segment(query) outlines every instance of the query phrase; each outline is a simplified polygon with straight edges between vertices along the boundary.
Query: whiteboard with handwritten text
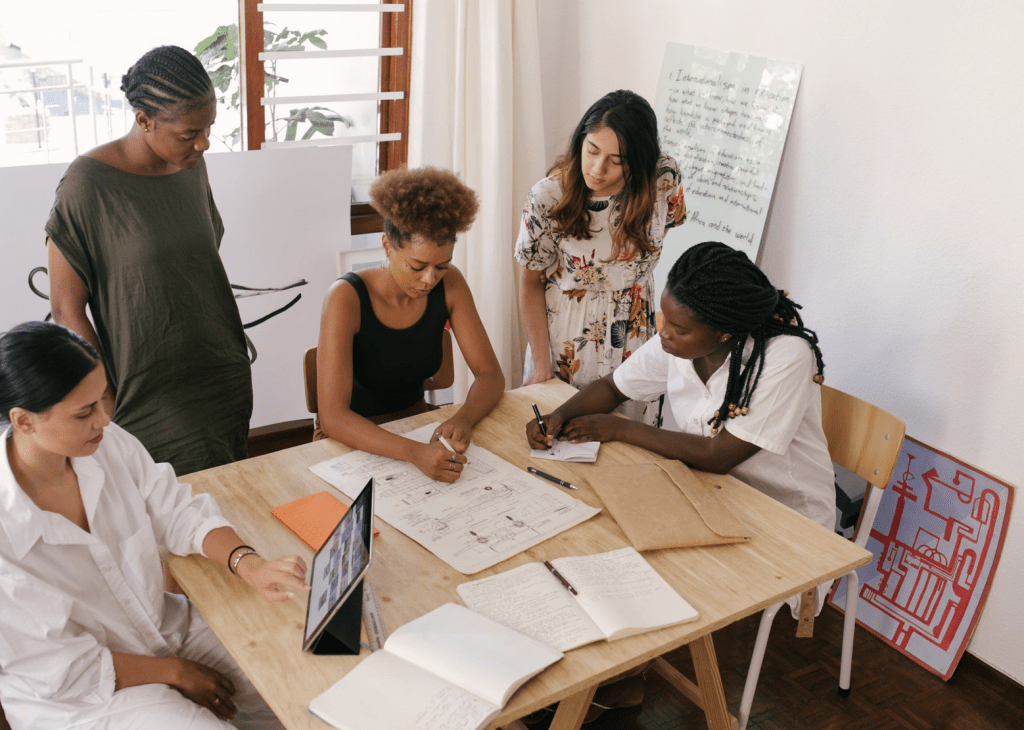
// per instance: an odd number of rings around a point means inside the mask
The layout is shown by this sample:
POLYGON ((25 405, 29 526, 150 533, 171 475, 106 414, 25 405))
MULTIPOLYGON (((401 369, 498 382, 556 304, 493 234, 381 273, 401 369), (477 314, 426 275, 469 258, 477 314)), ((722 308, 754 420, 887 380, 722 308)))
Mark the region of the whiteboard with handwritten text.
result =
POLYGON ((754 261, 760 249, 802 71, 801 64, 671 42, 666 46, 655 104, 662 150, 676 159, 681 169, 688 213, 688 222, 667 234, 661 259, 655 271, 656 289, 659 297, 669 270, 678 257, 693 244, 708 240, 721 241, 743 251, 754 261))

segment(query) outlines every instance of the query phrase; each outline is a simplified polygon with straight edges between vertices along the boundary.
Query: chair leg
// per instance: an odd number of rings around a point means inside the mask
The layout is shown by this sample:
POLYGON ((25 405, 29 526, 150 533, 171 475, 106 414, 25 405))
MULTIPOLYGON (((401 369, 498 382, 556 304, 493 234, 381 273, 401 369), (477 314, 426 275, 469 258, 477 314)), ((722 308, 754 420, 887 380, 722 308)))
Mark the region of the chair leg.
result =
MULTIPOLYGON (((856 608, 859 590, 859 580, 856 570, 847 573, 846 602, 838 695, 842 697, 849 696, 851 689, 852 659, 854 635, 856 623, 856 608)), ((868 483, 864 499, 864 508, 854 541, 860 547, 865 547, 881 502, 882 490, 868 483)))
POLYGON ((779 602, 769 607, 763 612, 741 700, 738 717, 738 730, 745 730, 749 717, 771 627, 777 613, 785 602, 779 602))
POLYGON ((846 594, 846 606, 844 620, 840 675, 838 691, 839 696, 845 697, 850 694, 854 632, 856 623, 856 608, 859 590, 859 579, 855 570, 846 574, 847 579, 846 594))

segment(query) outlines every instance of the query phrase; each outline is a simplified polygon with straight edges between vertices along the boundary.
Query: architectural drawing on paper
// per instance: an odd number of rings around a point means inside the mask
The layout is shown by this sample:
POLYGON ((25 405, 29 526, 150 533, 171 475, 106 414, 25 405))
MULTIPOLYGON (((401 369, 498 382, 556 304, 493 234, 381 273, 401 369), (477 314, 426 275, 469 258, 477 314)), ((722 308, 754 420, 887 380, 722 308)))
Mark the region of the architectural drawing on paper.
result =
MULTIPOLYGON (((997 564, 1006 530, 1013 494, 1012 487, 907 437, 898 464, 904 469, 884 495, 866 547, 875 554, 875 560, 857 572, 861 580, 856 617, 863 625, 924 666, 948 680, 972 633, 997 564)), ((831 601, 841 609, 845 604, 845 580, 835 592, 831 601)))
MULTIPOLYGON (((471 574, 487 568, 583 521, 599 511, 503 460, 481 447, 471 444, 466 452, 468 463, 457 481, 450 484, 431 480, 411 464, 361 452, 352 452, 310 467, 311 471, 349 496, 354 497, 369 478, 374 477, 376 513, 383 520, 419 543, 460 572, 471 574)), ((435 423, 404 435, 422 441, 429 438, 435 423)))

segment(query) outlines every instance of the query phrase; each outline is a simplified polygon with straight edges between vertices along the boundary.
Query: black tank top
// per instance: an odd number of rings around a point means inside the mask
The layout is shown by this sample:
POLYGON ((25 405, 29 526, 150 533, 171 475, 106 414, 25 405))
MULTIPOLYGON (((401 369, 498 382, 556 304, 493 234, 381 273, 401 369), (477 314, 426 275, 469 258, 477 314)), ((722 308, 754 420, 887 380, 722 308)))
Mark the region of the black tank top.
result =
POLYGON ((443 360, 442 332, 450 315, 446 307, 443 279, 429 292, 425 312, 416 323, 406 329, 392 329, 382 324, 374 314, 368 290, 362 279, 356 273, 347 273, 342 278, 353 286, 358 295, 360 303, 360 327, 353 340, 353 382, 350 409, 357 414, 368 417, 402 410, 417 403, 424 395, 423 381, 437 372, 443 360))

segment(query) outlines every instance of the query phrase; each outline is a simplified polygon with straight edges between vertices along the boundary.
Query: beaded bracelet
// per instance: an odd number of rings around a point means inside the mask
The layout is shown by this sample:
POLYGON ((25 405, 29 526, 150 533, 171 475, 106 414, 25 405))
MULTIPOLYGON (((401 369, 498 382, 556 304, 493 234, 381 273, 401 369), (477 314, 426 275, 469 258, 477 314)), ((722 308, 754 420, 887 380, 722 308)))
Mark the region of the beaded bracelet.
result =
MULTIPOLYGON (((232 574, 236 574, 232 563, 232 558, 237 551, 244 549, 250 550, 247 554, 256 553, 255 549, 247 545, 240 545, 233 549, 229 554, 227 561, 227 566, 232 574)), ((237 559, 233 565, 237 565, 237 559)))

